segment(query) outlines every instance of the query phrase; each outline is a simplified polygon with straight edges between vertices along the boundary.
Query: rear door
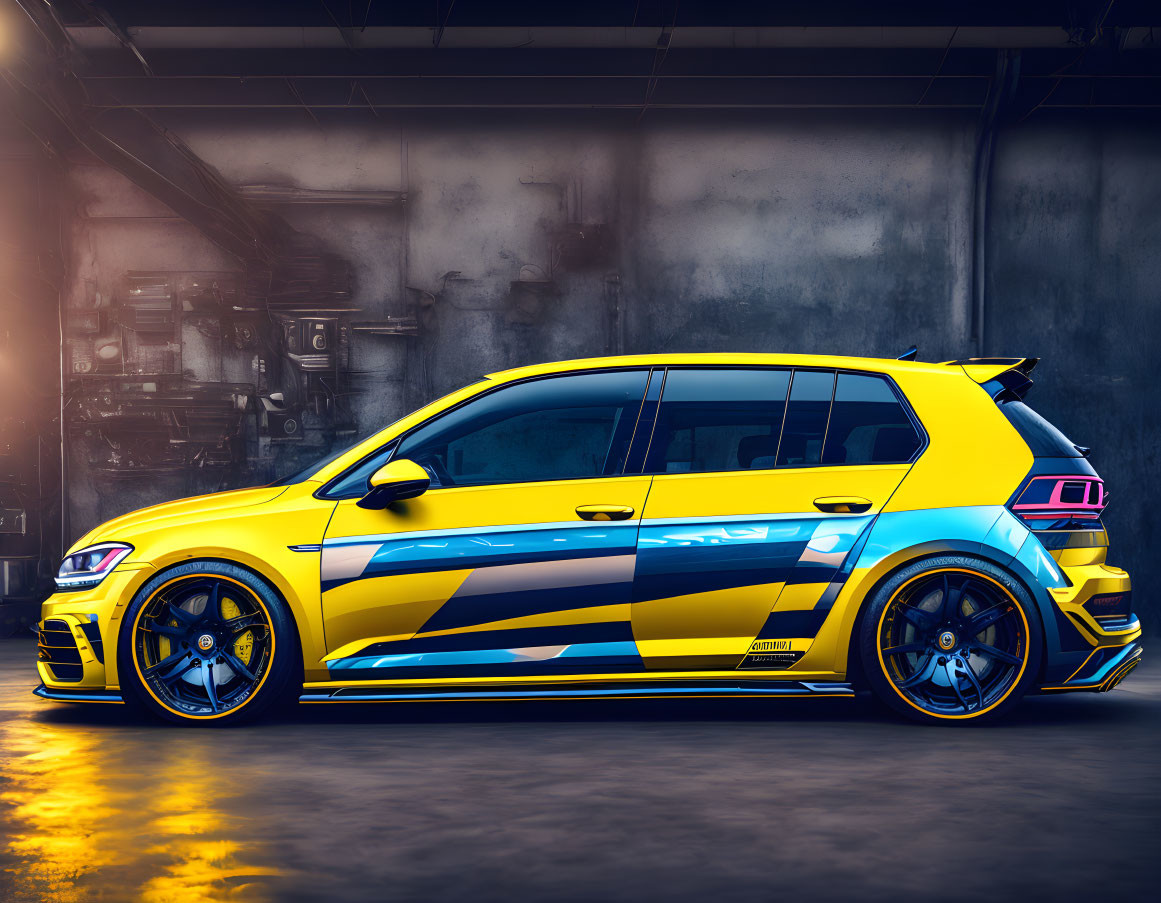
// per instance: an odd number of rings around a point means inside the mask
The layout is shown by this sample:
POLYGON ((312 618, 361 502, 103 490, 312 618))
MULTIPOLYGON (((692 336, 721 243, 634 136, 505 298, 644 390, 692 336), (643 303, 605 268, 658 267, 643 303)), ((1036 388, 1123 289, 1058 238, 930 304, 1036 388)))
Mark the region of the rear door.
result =
POLYGON ((654 475, 639 535, 632 612, 634 637, 647 668, 717 670, 739 667, 781 668, 793 662, 812 642, 836 593, 827 591, 840 566, 903 477, 922 444, 921 433, 890 382, 878 375, 807 369, 741 368, 672 368, 667 371, 643 470, 654 475))

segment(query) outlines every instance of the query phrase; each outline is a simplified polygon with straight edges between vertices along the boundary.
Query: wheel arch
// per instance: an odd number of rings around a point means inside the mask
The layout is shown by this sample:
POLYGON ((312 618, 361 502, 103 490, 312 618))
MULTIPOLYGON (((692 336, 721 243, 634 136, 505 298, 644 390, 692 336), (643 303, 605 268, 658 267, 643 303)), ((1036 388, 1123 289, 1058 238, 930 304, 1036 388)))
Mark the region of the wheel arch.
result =
POLYGON ((981 560, 1006 572, 1022 586, 1034 603, 1041 628, 1042 645, 1038 678, 1042 677, 1047 662, 1051 636, 1056 637, 1055 622, 1051 615, 1051 601, 1026 567, 1011 554, 984 543, 952 540, 920 544, 897 552, 884 559, 866 575, 857 588, 857 603, 846 634, 846 672, 848 681, 862 688, 866 684, 859 642, 860 630, 870 601, 881 586, 902 570, 926 560, 948 555, 956 555, 981 560))
MULTIPOLYGON (((248 563, 216 554, 197 555, 192 554, 187 557, 169 562, 157 568, 136 590, 124 603, 123 614, 145 587, 158 578, 166 575, 185 565, 201 562, 209 562, 232 566, 247 572, 265 584, 286 608, 295 633, 295 641, 299 649, 298 668, 305 675, 304 647, 300 619, 295 605, 289 599, 277 581, 248 563)), ((116 651, 120 651, 131 629, 128 618, 122 617, 118 631, 116 651)))

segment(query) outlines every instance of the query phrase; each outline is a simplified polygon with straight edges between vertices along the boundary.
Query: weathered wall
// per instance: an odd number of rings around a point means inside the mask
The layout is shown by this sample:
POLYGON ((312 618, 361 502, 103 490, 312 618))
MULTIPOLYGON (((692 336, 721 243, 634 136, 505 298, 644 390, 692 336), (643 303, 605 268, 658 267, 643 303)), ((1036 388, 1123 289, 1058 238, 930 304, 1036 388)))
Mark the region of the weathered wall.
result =
MULTIPOLYGON (((975 117, 810 115, 756 118, 717 115, 675 120, 653 115, 640 126, 553 119, 362 120, 316 125, 303 115, 239 120, 201 116, 167 122, 232 182, 288 184, 311 188, 405 189, 407 209, 294 209, 287 218, 354 262, 357 302, 372 317, 414 312, 424 290, 436 296, 419 339, 359 338, 355 367, 366 371, 353 406, 363 432, 486 372, 530 362, 607 353, 686 350, 803 351, 894 356, 915 342, 926 360, 970 355, 971 210, 975 117), (575 260, 560 249, 570 221, 607 236, 603 250, 575 260)), ((1149 591, 1161 574, 1151 559, 1153 474, 1161 425, 1152 407, 1158 393, 1149 366, 1159 337, 1157 285, 1161 285, 1161 131, 1151 125, 1025 122, 1000 133, 988 239, 987 353, 1043 356, 1032 401, 1079 442, 1095 446, 1094 462, 1111 484, 1114 561, 1134 569, 1145 610, 1159 611, 1149 591)), ((229 268, 233 263, 188 226, 166 222, 78 221, 73 232, 73 300, 108 293, 123 270, 229 268)), ((118 176, 77 165, 73 184, 89 215, 166 215, 118 176)), ((118 512, 181 491, 163 485, 99 500, 81 471, 70 491, 73 535, 118 512)), ((245 373, 187 335, 184 366, 200 378, 246 379, 245 373)))
POLYGON ((1161 313, 1161 132, 1123 123, 1056 124, 1017 130, 1001 139, 993 187, 994 213, 988 238, 990 303, 986 332, 990 348, 1041 355, 1030 402, 1077 443, 1093 447, 1091 460, 1108 485, 1112 502, 1104 519, 1110 534, 1110 561, 1131 571, 1137 608, 1149 615, 1149 630, 1161 629, 1161 557, 1157 556, 1161 419, 1161 394, 1157 374, 1161 313))

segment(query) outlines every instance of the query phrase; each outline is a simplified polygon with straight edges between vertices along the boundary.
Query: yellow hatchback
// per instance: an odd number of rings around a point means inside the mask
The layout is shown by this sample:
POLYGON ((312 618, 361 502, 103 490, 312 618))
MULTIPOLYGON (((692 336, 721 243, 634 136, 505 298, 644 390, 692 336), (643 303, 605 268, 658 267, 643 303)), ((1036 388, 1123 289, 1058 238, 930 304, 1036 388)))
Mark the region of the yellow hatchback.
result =
POLYGON ((1105 563, 1104 486, 1080 449, 1023 403, 1034 359, 981 359, 941 363, 820 356, 712 354, 619 357, 549 364, 496 373, 415 412, 364 441, 274 485, 167 503, 113 519, 83 537, 67 554, 39 625, 41 697, 58 700, 131 704, 178 722, 219 724, 249 717, 288 697, 305 703, 576 698, 848 696, 864 685, 901 712, 924 721, 977 720, 1003 713, 1029 691, 1110 690, 1138 663, 1141 651, 1127 573, 1105 563))

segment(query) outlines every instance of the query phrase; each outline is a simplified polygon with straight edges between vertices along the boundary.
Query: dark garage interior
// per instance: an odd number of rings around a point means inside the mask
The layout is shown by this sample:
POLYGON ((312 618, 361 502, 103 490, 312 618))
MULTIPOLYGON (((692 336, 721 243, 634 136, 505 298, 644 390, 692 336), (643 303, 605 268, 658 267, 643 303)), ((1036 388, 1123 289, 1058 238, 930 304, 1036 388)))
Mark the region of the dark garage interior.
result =
POLYGON ((153 732, 108 713, 62 713, 34 699, 34 624, 65 550, 101 521, 157 502, 274 481, 484 374, 544 360, 690 350, 897 356, 913 344, 926 362, 1001 355, 1041 357, 1029 403, 1084 447, 1109 488, 1110 562, 1128 569, 1146 634, 1159 631, 1157 351, 1161 327, 1161 7, 1117 0, 1004 3, 746 3, 648 0, 578 4, 326 0, 270 3, 3 0, 0 20, 0 636, 0 874, 0 899, 410 899, 805 899, 1136 898, 1161 886, 1155 855, 1161 786, 1156 749, 1161 673, 1149 663, 1108 699, 1044 698, 996 731, 915 731, 838 700, 774 706, 599 703, 312 713, 242 732, 153 732))

